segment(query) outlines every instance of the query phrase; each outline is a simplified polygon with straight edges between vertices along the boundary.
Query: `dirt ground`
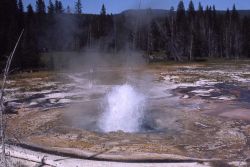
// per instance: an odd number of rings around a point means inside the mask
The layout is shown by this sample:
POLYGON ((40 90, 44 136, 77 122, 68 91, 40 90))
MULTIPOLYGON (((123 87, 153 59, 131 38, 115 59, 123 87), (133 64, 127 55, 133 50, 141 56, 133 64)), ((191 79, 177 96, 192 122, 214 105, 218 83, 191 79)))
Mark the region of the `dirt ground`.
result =
MULTIPOLYGON (((150 110, 150 117, 155 114, 154 119, 155 124, 163 129, 153 131, 133 133, 128 133, 121 131, 105 133, 80 126, 75 126, 74 121, 88 121, 87 118, 82 118, 88 114, 83 108, 97 103, 92 101, 100 100, 112 85, 120 83, 122 79, 117 79, 121 75, 119 71, 114 77, 108 79, 100 74, 103 78, 96 81, 95 92, 86 93, 87 91, 86 86, 80 82, 83 88, 80 89, 78 84, 72 86, 72 80, 53 74, 33 74, 32 81, 25 79, 31 75, 14 77, 12 85, 10 89, 21 87, 26 84, 21 92, 38 92, 31 95, 33 98, 27 99, 31 96, 17 94, 9 95, 9 97, 19 97, 12 100, 23 105, 15 108, 19 114, 13 114, 8 116, 8 137, 9 141, 50 149, 62 149, 67 148, 84 150, 98 154, 102 154, 106 153, 115 155, 121 153, 131 154, 136 153, 150 153, 171 154, 194 158, 207 159, 221 159, 227 161, 242 161, 250 158, 250 99, 248 94, 243 93, 250 91, 249 80, 250 75, 245 68, 237 66, 228 67, 217 65, 211 65, 207 66, 195 64, 191 66, 175 66, 167 67, 156 65, 136 72, 140 74, 147 74, 147 78, 134 76, 130 78, 137 77, 138 80, 137 85, 146 80, 152 82, 152 98, 149 104, 155 110, 150 110), (78 93, 81 89, 86 90, 84 95, 75 94, 71 97, 66 96, 62 99, 57 99, 63 91, 67 93, 76 89, 78 93), (34 97, 34 96, 46 90, 50 90, 42 97, 34 97), (77 118, 70 121, 67 115, 75 114, 77 118), (76 110, 72 112, 72 106, 77 105, 83 105, 76 110), (41 83, 39 88, 38 83, 42 81, 47 82, 47 86, 41 83), (168 94, 161 97, 161 92, 168 92, 168 94), (19 99, 25 100, 20 103, 19 99), (39 100, 44 104, 40 105, 39 100), (49 99, 45 97, 53 97, 49 99), (50 100, 50 104, 46 102, 50 100), (104 90, 103 85, 106 86, 104 90), (160 93, 156 94, 158 90, 160 93)), ((93 114, 93 120, 97 119, 98 111, 93 114)), ((250 68, 246 63, 246 68, 250 68)))

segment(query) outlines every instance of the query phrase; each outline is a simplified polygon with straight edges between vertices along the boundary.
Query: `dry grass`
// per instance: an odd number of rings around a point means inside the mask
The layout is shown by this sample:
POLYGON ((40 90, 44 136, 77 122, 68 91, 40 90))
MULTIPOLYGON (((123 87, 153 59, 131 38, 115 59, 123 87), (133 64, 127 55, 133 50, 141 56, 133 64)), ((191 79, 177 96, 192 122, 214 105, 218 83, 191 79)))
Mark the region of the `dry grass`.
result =
POLYGON ((212 167, 237 167, 235 165, 231 165, 224 161, 215 161, 210 163, 212 167))

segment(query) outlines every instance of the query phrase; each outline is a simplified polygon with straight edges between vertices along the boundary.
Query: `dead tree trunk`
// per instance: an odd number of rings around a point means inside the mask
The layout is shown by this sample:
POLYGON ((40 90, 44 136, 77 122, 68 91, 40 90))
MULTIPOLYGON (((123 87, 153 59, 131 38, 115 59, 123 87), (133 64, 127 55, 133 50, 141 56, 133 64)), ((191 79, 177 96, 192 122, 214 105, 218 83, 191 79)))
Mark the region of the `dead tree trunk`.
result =
POLYGON ((88 30, 88 48, 91 49, 92 47, 92 26, 90 23, 88 30))
POLYGON ((189 55, 189 61, 192 61, 193 57, 192 54, 193 56, 193 37, 194 39, 193 34, 191 34, 190 48, 189 55))
POLYGON ((8 57, 5 69, 4 68, 4 73, 2 83, 0 99, 0 108, 1 106, 0 113, 0 128, 1 146, 1 166, 6 167, 7 165, 6 159, 5 144, 5 133, 6 123, 5 114, 4 101, 3 97, 4 97, 5 90, 5 86, 9 72, 10 66, 14 55, 21 38, 23 34, 24 30, 22 30, 22 31, 13 50, 9 57, 8 57))

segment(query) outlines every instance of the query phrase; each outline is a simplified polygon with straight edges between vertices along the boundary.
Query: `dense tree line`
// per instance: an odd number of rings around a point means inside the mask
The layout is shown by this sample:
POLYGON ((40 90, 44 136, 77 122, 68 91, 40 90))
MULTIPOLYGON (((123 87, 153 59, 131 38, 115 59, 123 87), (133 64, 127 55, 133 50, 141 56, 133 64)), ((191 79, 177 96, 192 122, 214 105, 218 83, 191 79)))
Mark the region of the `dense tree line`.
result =
MULTIPOLYGON (((165 21, 158 22, 157 24, 162 24, 161 27, 166 27, 161 30, 157 26, 152 26, 151 32, 154 39, 152 51, 159 51, 165 48, 166 58, 180 61, 187 60, 193 60, 203 58, 227 58, 236 59, 246 57, 250 57, 249 47, 250 47, 249 37, 250 20, 249 16, 241 17, 236 9, 235 4, 230 12, 229 8, 226 12, 217 12, 215 6, 207 6, 205 10, 204 10, 200 2, 197 10, 196 11, 192 1, 190 1, 187 11, 185 9, 183 1, 180 1, 178 5, 176 13, 175 13, 173 7, 170 11, 169 15, 165 19, 165 21), (162 37, 158 34, 164 34, 164 40, 161 40, 162 37), (163 44, 157 44, 160 40, 163 44)), ((152 25, 156 24, 157 20, 152 20, 152 25)))
POLYGON ((151 60, 158 60, 165 61, 169 60, 182 61, 190 61, 207 58, 219 58, 236 59, 250 57, 250 16, 241 16, 234 5, 231 9, 224 12, 216 11, 215 6, 208 6, 204 8, 200 2, 196 10, 191 0, 186 10, 183 1, 179 1, 176 11, 173 7, 165 14, 155 16, 154 10, 139 10, 132 12, 125 12, 115 15, 107 14, 104 4, 100 10, 100 14, 96 15, 85 14, 83 13, 81 0, 75 0, 75 9, 72 9, 68 6, 65 8, 60 0, 50 0, 46 7, 44 0, 36 0, 35 6, 28 5, 26 10, 21 0, 0 0, 0 62, 4 62, 5 58, 11 51, 20 32, 24 28, 25 32, 14 63, 16 67, 23 68, 33 68, 41 66, 40 53, 46 52, 79 51, 86 49, 104 51, 112 53, 116 53, 124 49, 137 50, 145 51, 145 57, 151 60))

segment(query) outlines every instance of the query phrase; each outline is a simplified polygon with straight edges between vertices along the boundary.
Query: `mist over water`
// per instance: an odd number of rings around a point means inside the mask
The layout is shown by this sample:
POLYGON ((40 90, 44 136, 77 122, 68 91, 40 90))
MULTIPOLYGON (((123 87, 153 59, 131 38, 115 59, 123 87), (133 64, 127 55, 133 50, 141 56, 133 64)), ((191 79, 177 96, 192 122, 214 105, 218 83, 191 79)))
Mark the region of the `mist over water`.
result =
POLYGON ((145 96, 137 92, 135 88, 130 85, 126 84, 123 85, 114 87, 105 97, 106 103, 104 108, 104 112, 100 119, 99 124, 99 128, 104 132, 122 131, 131 133, 140 131, 144 115, 145 100, 146 100, 145 96))

